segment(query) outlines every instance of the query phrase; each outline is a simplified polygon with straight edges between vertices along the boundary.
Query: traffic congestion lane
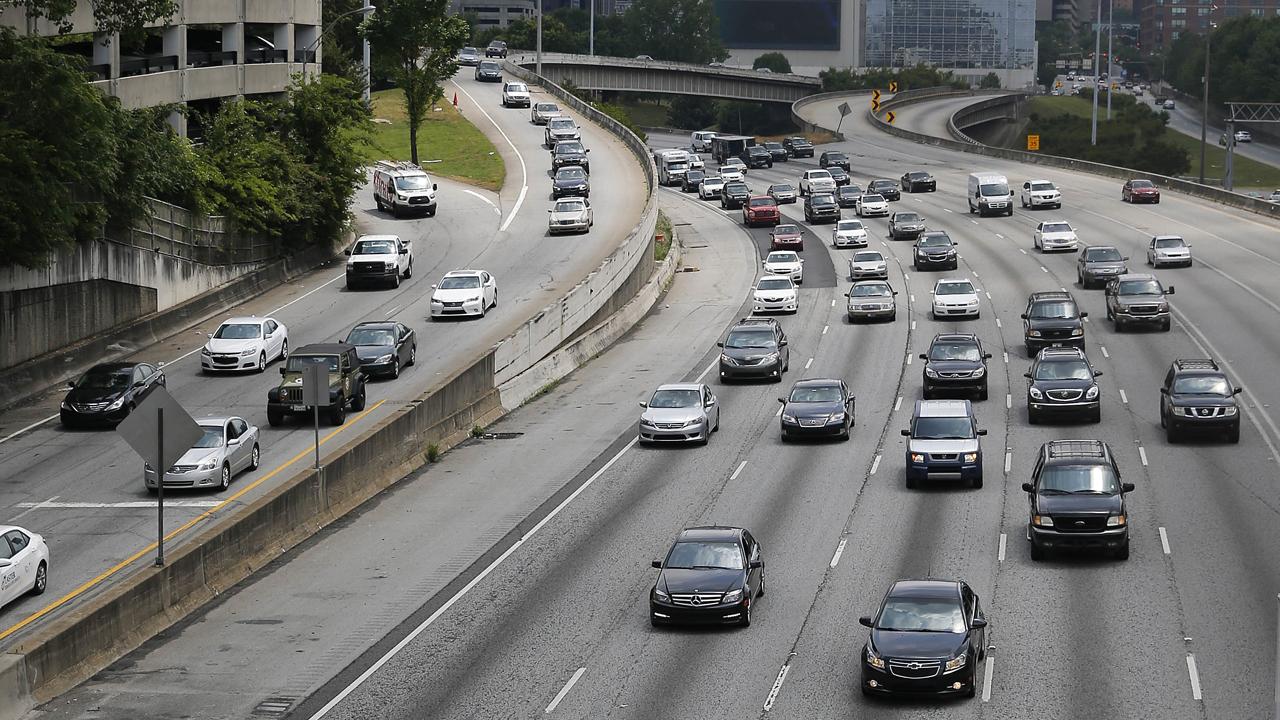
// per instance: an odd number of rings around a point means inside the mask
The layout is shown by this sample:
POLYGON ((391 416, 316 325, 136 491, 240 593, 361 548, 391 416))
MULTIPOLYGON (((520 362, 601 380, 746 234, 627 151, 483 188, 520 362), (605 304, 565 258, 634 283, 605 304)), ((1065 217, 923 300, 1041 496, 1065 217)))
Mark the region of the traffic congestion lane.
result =
MULTIPOLYGON (((530 200, 517 209, 505 236, 491 196, 442 181, 441 212, 434 218, 396 220, 374 210, 370 191, 360 190, 353 201, 367 231, 399 233, 414 240, 414 274, 397 289, 351 291, 345 287, 341 268, 330 268, 295 285, 316 284, 291 299, 259 298, 227 314, 274 313, 289 328, 291 347, 343 338, 350 327, 361 320, 401 320, 418 332, 418 363, 395 382, 370 382, 368 395, 371 412, 361 422, 377 422, 448 373, 505 337, 529 315, 577 283, 620 243, 635 225, 643 205, 644 176, 627 148, 602 129, 586 124, 583 135, 595 152, 596 176, 609 179, 597 193, 611 210, 600 215, 593 231, 572 242, 546 237, 546 205, 530 200), (501 303, 482 321, 429 323, 430 286, 443 272, 460 267, 484 267, 498 278, 501 303)), ((48 534, 54 560, 48 596, 25 599, 6 608, 3 615, 17 622, 133 555, 154 535, 154 515, 145 508, 119 505, 147 501, 136 456, 111 431, 67 431, 47 423, 0 444, 0 470, 9 480, 0 491, 0 503, 38 532, 48 534)), ((279 381, 274 365, 265 374, 210 377, 199 374, 198 343, 223 317, 180 335, 190 347, 165 341, 136 355, 147 360, 180 358, 164 367, 171 393, 197 416, 236 412, 262 429, 263 466, 258 472, 241 475, 232 486, 235 491, 269 475, 277 482, 300 464, 313 439, 307 423, 293 423, 282 429, 267 429, 263 397, 279 381)), ((525 113, 489 113, 524 158, 541 156, 542 131, 529 124, 525 113)), ((172 507, 166 523, 175 528, 213 509, 223 498, 200 494, 187 498, 194 504, 172 507)), ((473 88, 474 97, 499 105, 499 88, 473 88)), ((327 441, 324 452, 335 452, 352 433, 345 431, 327 441)), ((244 503, 273 486, 267 481, 236 500, 244 503)), ((532 178, 534 192, 549 192, 550 179, 532 178)))

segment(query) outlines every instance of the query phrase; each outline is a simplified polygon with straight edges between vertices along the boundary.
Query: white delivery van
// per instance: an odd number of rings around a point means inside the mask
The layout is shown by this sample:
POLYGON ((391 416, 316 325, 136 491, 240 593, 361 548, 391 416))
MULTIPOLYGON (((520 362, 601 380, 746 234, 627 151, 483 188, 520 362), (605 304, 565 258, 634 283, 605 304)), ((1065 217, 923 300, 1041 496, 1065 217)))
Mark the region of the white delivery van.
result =
POLYGON ((403 214, 416 212, 434 216, 437 208, 436 196, 437 186, 425 171, 409 162, 387 161, 378 161, 374 167, 373 180, 375 202, 379 211, 390 211, 394 217, 400 218, 403 214))
POLYGON ((1006 177, 999 174, 987 172, 969 174, 967 195, 969 212, 984 216, 990 214, 1013 215, 1013 196, 1006 177))

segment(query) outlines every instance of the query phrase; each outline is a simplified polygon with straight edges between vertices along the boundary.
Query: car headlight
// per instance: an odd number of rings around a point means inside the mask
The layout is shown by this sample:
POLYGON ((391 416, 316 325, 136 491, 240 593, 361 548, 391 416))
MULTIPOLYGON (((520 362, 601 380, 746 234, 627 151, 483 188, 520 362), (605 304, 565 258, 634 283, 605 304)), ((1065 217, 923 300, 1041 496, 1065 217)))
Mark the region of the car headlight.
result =
POLYGON ((924 453, 910 453, 911 462, 916 463, 924 463, 924 453))
POLYGON ((122 395, 110 404, 107 409, 110 410, 115 410, 120 408, 123 405, 125 397, 122 395))
POLYGON ((934 378, 938 378, 938 373, 930 367, 927 367, 923 370, 926 377, 934 378))
POLYGON ((784 422, 795 423, 797 418, 789 414, 784 413, 780 416, 784 422))
POLYGON ((1108 517, 1106 524, 1107 527, 1119 527, 1127 525, 1127 519, 1125 515, 1121 514, 1122 515, 1113 515, 1108 517))
POLYGON ((387 354, 377 358, 374 362, 379 364, 390 362, 392 358, 392 354, 387 354))
POLYGON ((1071 333, 1073 337, 1077 337, 1082 336, 1084 332, 1082 328, 1074 328, 1071 333))
POLYGON ((983 377, 985 374, 985 369, 981 367, 977 367, 972 373, 972 377, 977 378, 983 377))
POLYGON ((1235 407, 1227 407, 1224 411, 1225 416, 1231 417, 1236 415, 1239 410, 1235 407))
POLYGON ((648 427, 654 427, 654 423, 651 419, 642 416, 640 419, 640 425, 648 427))
POLYGON ((481 296, 475 296, 468 298, 466 302, 479 302, 482 300, 481 296))
POLYGON ((396 198, 397 200, 403 201, 407 200, 407 197, 403 195, 397 193, 396 198))
POLYGON ((218 465, 218 458, 215 456, 210 456, 201 462, 198 466, 198 470, 210 470, 218 465))
POLYGON ((743 594, 742 589, 735 589, 725 594, 722 599, 722 603, 728 603, 737 602, 741 599, 743 594))
POLYGON ((828 420, 829 423, 840 422, 842 424, 846 417, 844 412, 839 412, 831 414, 828 420))
POLYGON ((258 351, 255 349, 251 349, 243 350, 240 354, 241 357, 246 357, 254 355, 258 351))
POLYGON ((1039 527, 1054 527, 1054 523, 1052 517, 1043 515, 1032 515, 1032 524, 1039 527))
POLYGON ((722 353, 720 357, 720 362, 730 365, 737 365, 738 363, 735 359, 728 355, 722 353))
POLYGON ((1091 400, 1097 398, 1099 394, 1099 388, 1097 385, 1093 385, 1086 391, 1085 398, 1091 400))
POLYGON ((203 348, 202 347, 201 353, 202 355, 207 356, 211 356, 212 354, 208 347, 207 346, 203 348))
POLYGON ((978 459, 978 453, 965 453, 963 456, 963 462, 968 463, 976 463, 978 459))
POLYGON ((1031 398, 1035 400, 1039 400, 1043 399, 1043 395, 1042 391, 1037 388, 1033 387, 1029 387, 1028 393, 1031 398))
POLYGON ((66 410, 70 410, 71 406, 69 402, 65 399, 60 403, 60 408, 66 410))
POLYGON ((882 658, 869 645, 866 649, 866 661, 871 667, 882 670, 885 668, 885 664, 882 658))
POLYGON ((1039 337, 1043 334, 1038 330, 1028 330, 1027 335, 1030 337, 1039 337))
POLYGON ((396 269, 398 267, 397 262, 393 261, 385 261, 385 268, 388 270, 396 269))
POLYGON ((944 673, 954 672, 966 666, 967 662, 967 654, 963 654, 950 660, 945 664, 944 673))
POLYGON ((440 299, 433 297, 430 302, 434 305, 441 305, 444 303, 440 299))
POLYGON ((780 357, 780 353, 774 352, 770 353, 764 357, 764 362, 774 362, 778 361, 780 357))
POLYGON ((1162 301, 1157 306, 1159 312, 1166 312, 1169 310, 1169 306, 1167 302, 1162 301))
POLYGON ((975 298, 966 302, 967 307, 968 306, 977 306, 979 303, 978 299, 975 298))
POLYGON ((1194 417, 1194 409, 1190 407, 1176 407, 1175 410, 1175 414, 1187 417, 1194 417))
POLYGON ((670 602, 670 597, 668 593, 662 590, 655 588, 654 593, 655 599, 665 602, 670 602))

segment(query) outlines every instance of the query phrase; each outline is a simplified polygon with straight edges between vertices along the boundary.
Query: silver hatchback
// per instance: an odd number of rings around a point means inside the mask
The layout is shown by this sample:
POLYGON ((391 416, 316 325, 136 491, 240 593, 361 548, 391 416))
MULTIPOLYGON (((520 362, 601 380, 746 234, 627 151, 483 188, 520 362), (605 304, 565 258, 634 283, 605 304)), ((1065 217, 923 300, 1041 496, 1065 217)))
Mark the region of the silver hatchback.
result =
POLYGON ((641 402, 640 406, 645 409, 638 422, 638 439, 640 443, 659 442, 695 442, 706 445, 711 434, 719 429, 719 407, 718 402, 708 386, 700 383, 676 383, 659 386, 648 402, 641 402))
MULTIPOLYGON (((197 420, 204 435, 164 473, 164 488, 216 488, 226 491, 236 473, 257 469, 260 463, 259 429, 239 417, 212 417, 197 420)), ((144 478, 147 489, 153 493, 158 491, 155 469, 147 463, 144 468, 144 478)))

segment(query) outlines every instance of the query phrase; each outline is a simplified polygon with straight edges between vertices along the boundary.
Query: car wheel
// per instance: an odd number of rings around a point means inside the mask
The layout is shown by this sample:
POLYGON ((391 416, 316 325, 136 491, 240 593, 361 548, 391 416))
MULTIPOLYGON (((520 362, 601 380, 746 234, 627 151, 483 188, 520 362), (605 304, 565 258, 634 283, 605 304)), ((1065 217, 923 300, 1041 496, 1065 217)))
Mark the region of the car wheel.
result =
POLYGON ((251 470, 255 470, 259 468, 260 464, 260 449, 259 445, 255 443, 251 450, 251 460, 249 468, 251 470))
POLYGON ((287 337, 282 343, 281 351, 278 359, 282 360, 287 359, 288 355, 288 342, 287 337))
POLYGON ((43 594, 47 588, 47 565, 45 561, 41 561, 38 566, 32 588, 29 592, 30 595, 37 596, 43 594))
POLYGON ((757 592, 756 597, 764 597, 766 590, 766 577, 762 569, 760 581, 760 586, 757 592))
POLYGON ((1101 411, 1099 407, 1098 409, 1094 410, 1090 418, 1090 422, 1094 424, 1099 424, 1101 421, 1101 411))
POLYGON ((1163 332, 1167 332, 1171 330, 1171 319, 1167 319, 1161 324, 1161 329, 1163 332))
POLYGON ((971 481, 971 487, 975 489, 979 489, 983 487, 983 476, 980 474, 971 481))
POLYGON ((405 366, 413 366, 416 362, 416 344, 411 346, 410 355, 408 360, 405 366))
POLYGON ((907 489, 915 489, 919 486, 917 480, 907 474, 905 482, 907 489))
POLYGON ((258 365, 255 371, 259 373, 265 372, 267 366, 267 362, 266 358, 265 351, 260 353, 258 365))
POLYGON ((744 609, 740 622, 740 626, 745 628, 751 626, 751 607, 749 603, 744 609))
POLYGON ((1129 559, 1130 553, 1130 545, 1126 540, 1126 543, 1119 549, 1115 551, 1114 558, 1119 561, 1125 561, 1129 559))
POLYGON ((219 488, 220 491, 225 491, 229 488, 231 480, 231 472, 229 464, 224 463, 221 470, 219 488))
POLYGON ((366 406, 367 392, 366 388, 362 386, 357 396, 353 400, 351 404, 352 411, 359 412, 364 410, 366 406))
POLYGON ((397 288, 400 286, 401 278, 398 272, 392 276, 392 282, 391 284, 393 288, 397 288))
POLYGON ((1161 406, 1159 413, 1160 428, 1167 428, 1167 423, 1166 414, 1163 406, 1161 406))
POLYGON ((1030 551, 1030 556, 1033 561, 1042 561, 1046 559, 1046 551, 1032 540, 1030 551))
POLYGON ((978 394, 979 400, 987 400, 989 396, 988 385, 984 384, 978 394))
POLYGON ((404 278, 407 279, 411 278, 412 274, 412 261, 406 268, 403 275, 404 278))
POLYGON ((1040 417, 1034 410, 1028 407, 1028 425, 1035 425, 1039 423, 1040 417))
POLYGON ((398 357, 394 359, 390 375, 391 379, 398 379, 400 372, 401 367, 400 366, 399 358, 398 357))
POLYGON ((384 210, 384 205, 380 197, 375 195, 375 204, 378 211, 380 212, 384 210))
POLYGON ((1176 429, 1170 422, 1166 427, 1166 440, 1169 444, 1173 444, 1177 442, 1178 436, 1176 429))
POLYGON ((841 441, 849 441, 851 438, 851 432, 850 427, 846 426, 841 436, 840 437, 841 441))
POLYGON ((345 422, 346 414, 346 404, 345 399, 339 399, 338 402, 330 406, 329 413, 329 421, 331 425, 341 425, 345 422))
POLYGON ((1227 431, 1227 437, 1229 443, 1238 444, 1240 439, 1240 427, 1238 423, 1227 431))
POLYGON ((271 427, 279 427, 283 422, 283 412, 276 410, 268 409, 267 414, 268 422, 271 427))

